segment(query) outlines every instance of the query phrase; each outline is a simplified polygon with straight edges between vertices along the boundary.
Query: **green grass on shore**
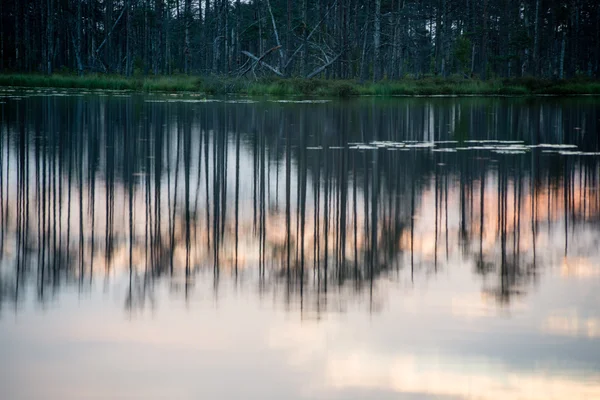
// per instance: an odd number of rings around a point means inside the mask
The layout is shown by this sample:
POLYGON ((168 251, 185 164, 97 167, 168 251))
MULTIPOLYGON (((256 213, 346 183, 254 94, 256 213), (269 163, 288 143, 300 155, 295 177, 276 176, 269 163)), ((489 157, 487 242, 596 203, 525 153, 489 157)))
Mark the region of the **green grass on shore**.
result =
POLYGON ((484 81, 459 78, 442 78, 406 79, 395 81, 383 81, 375 83, 360 83, 356 81, 288 78, 290 79, 268 78, 256 80, 222 77, 193 77, 182 75, 158 77, 146 77, 138 76, 130 78, 114 75, 91 74, 81 77, 68 74, 57 74, 49 76, 38 74, 0 74, 0 86, 48 88, 70 88, 104 90, 127 90, 147 92, 198 92, 210 95, 233 94, 260 96, 306 96, 329 97, 418 95, 531 95, 548 94, 563 95, 586 94, 600 94, 600 81, 582 79, 568 80, 548 80, 528 78, 505 80, 500 79, 484 81))

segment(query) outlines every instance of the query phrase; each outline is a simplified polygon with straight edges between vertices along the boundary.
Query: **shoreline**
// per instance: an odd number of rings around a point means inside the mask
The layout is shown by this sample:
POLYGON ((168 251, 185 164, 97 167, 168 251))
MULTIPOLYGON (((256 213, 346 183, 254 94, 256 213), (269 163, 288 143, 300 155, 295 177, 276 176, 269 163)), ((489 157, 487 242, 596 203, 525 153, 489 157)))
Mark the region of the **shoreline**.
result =
POLYGON ((181 75, 152 77, 142 76, 126 77, 118 75, 91 74, 80 77, 75 75, 57 74, 49 76, 38 74, 0 74, 0 88, 78 89, 97 90, 114 90, 147 93, 198 94, 210 96, 219 95, 235 95, 250 96, 339 98, 360 97, 467 97, 543 96, 600 95, 600 81, 579 79, 558 81, 530 78, 508 79, 498 79, 485 81, 453 77, 443 78, 404 79, 395 81, 368 82, 362 83, 350 80, 336 80, 289 78, 263 78, 255 80, 250 79, 212 76, 191 76, 181 75))

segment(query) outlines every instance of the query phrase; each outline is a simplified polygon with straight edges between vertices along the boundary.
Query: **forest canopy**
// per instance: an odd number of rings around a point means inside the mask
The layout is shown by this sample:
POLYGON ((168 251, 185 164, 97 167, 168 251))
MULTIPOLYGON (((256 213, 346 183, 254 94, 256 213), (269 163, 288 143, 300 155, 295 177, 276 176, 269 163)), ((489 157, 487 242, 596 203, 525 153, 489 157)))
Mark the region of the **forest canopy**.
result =
POLYGON ((562 79, 583 76, 598 78, 600 54, 600 2, 594 0, 238 0, 0 0, 0 72, 33 72, 51 74, 57 72, 122 74, 127 76, 186 74, 203 75, 304 77, 308 78, 378 80, 430 76, 448 77, 452 75, 480 79, 529 77, 562 79))

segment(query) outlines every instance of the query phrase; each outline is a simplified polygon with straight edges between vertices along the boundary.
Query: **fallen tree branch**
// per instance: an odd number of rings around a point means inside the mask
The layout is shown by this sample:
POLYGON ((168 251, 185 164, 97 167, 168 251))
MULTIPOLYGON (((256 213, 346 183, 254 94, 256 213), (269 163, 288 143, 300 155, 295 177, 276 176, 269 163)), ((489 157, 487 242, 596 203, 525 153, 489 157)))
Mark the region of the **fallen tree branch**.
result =
POLYGON ((235 75, 240 76, 242 76, 249 72, 252 67, 252 64, 251 66, 247 68, 248 63, 253 64, 251 61, 251 59, 247 59, 240 67, 236 69, 235 74, 235 75))
POLYGON ((272 52, 281 48, 281 45, 278 45, 268 50, 256 61, 252 67, 253 71, 255 68, 257 64, 258 66, 258 63, 262 63, 264 58, 272 52))
POLYGON ((111 37, 111 35, 115 28, 118 23, 123 15, 125 10, 126 10, 127 6, 124 6, 120 14, 114 23, 111 29, 106 36, 104 40, 96 50, 96 54, 100 51, 105 44, 107 40, 111 37))
MULTIPOLYGON (((247 51, 241 51, 241 53, 254 60, 255 62, 252 66, 251 70, 254 70, 255 66, 259 64, 263 65, 264 66, 269 69, 277 75, 283 78, 283 74, 278 70, 274 67, 263 61, 264 58, 269 54, 274 51, 279 49, 282 46, 275 46, 264 53, 261 57, 257 57, 253 54, 247 51)), ((244 74, 248 72, 249 72, 249 70, 244 73, 244 74)))
POLYGON ((305 78, 310 79, 317 75, 333 64, 342 54, 342 52, 338 53, 335 57, 325 64, 311 72, 311 73, 305 78))

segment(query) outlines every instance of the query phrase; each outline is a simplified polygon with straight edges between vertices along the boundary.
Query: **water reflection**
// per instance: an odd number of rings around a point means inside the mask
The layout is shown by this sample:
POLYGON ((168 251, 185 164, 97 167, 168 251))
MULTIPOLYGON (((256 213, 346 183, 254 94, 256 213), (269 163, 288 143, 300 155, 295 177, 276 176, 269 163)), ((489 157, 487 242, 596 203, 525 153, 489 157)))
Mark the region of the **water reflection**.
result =
POLYGON ((283 398, 294 392, 300 398, 396 397, 400 393, 408 396, 466 398, 600 398, 598 287, 599 184, 598 101, 592 98, 556 99, 426 99, 362 100, 314 104, 165 97, 70 95, 28 92, 15 97, 3 92, 0 107, 0 318, 3 328, 0 348, 10 362, 0 364, 0 384, 10 398, 79 398, 82 392, 112 398, 147 393, 146 398, 242 397, 283 398), (30 305, 61 308, 36 319, 25 309, 30 305), (108 305, 91 300, 78 308, 82 298, 100 293, 118 300, 108 305), (192 374, 216 379, 200 379, 201 388, 181 379, 192 374), (238 385, 221 385, 222 378, 239 375, 238 385), (265 299, 275 310, 255 305, 265 299), (93 379, 103 375, 111 385, 93 379), (31 375, 42 384, 30 385, 31 375))
POLYGON ((480 143, 568 144, 588 152, 598 150, 595 101, 580 98, 569 102, 490 99, 454 100, 448 99, 384 102, 362 101, 313 105, 261 102, 148 101, 134 95, 125 97, 76 97, 32 96, 2 104, 1 177, 1 303, 18 303, 30 285, 41 303, 50 299, 65 285, 77 285, 81 291, 101 276, 109 280, 113 270, 127 270, 129 281, 126 308, 152 305, 154 280, 169 276, 172 289, 187 296, 198 278, 210 270, 216 292, 223 274, 245 284, 257 284, 260 292, 274 292, 287 305, 326 311, 329 299, 364 291, 376 309, 379 279, 425 279, 459 260, 481 276, 482 294, 504 304, 526 293, 546 266, 560 265, 573 274, 572 260, 599 260, 595 240, 599 230, 598 159, 527 147, 525 154, 498 154, 480 143), (354 144, 401 141, 405 148, 354 144))

